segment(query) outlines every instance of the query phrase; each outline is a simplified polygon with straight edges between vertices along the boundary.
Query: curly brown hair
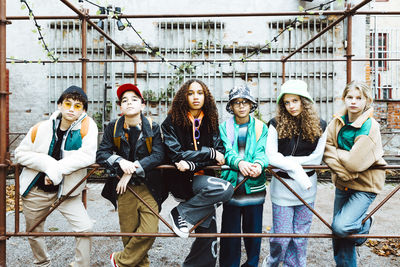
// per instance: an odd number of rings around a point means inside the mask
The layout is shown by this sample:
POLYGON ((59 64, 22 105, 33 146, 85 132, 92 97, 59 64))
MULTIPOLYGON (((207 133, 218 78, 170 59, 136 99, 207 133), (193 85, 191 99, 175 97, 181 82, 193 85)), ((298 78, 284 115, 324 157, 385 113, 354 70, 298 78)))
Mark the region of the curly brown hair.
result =
POLYGON ((215 102, 214 98, 211 93, 206 84, 199 80, 195 79, 190 79, 183 84, 176 93, 174 98, 170 109, 168 113, 171 116, 173 124, 174 124, 185 129, 191 129, 192 125, 187 115, 189 111, 188 96, 188 91, 191 84, 196 82, 201 85, 204 93, 204 104, 202 108, 204 115, 204 120, 210 133, 214 133, 218 132, 218 111, 215 102))
POLYGON ((285 108, 283 98, 279 102, 278 106, 276 119, 277 123, 277 130, 279 139, 287 138, 291 138, 300 134, 300 131, 303 139, 312 142, 316 140, 322 135, 323 131, 320 124, 320 119, 314 106, 312 102, 306 98, 300 95, 300 98, 303 110, 299 115, 295 117, 291 115, 285 108))

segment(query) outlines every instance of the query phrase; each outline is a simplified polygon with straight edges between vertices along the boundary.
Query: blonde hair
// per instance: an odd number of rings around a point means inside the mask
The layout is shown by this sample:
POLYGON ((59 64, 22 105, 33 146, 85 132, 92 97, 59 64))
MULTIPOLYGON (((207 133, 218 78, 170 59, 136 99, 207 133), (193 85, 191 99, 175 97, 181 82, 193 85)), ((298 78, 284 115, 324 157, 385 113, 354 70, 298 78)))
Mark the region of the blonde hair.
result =
POLYGON ((362 95, 366 98, 367 101, 366 102, 365 110, 369 109, 373 102, 372 90, 370 86, 364 82, 352 80, 349 84, 347 84, 342 94, 342 99, 344 100, 350 90, 356 89, 360 91, 362 95))

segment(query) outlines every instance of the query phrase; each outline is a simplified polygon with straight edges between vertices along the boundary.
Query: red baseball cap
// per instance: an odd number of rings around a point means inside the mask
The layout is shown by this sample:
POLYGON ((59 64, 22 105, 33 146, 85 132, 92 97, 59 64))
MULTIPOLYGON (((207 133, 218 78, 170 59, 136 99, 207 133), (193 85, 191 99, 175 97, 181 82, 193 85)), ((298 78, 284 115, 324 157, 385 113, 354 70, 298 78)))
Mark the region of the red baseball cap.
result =
POLYGON ((130 83, 126 83, 118 87, 117 92, 118 100, 119 98, 120 102, 123 95, 126 91, 133 91, 143 100, 144 100, 142 95, 140 91, 136 85, 130 83))

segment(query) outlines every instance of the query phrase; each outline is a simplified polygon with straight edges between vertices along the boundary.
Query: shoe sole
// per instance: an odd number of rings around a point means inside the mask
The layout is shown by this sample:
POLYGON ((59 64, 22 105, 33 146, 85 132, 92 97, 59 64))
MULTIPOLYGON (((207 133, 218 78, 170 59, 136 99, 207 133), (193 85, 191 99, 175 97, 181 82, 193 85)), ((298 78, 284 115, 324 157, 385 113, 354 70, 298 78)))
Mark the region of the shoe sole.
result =
POLYGON ((110 256, 110 260, 113 267, 119 267, 117 263, 115 262, 114 258, 114 254, 113 252, 110 256))
POLYGON ((169 214, 172 222, 173 232, 174 230, 175 234, 182 238, 188 238, 189 234, 189 233, 182 232, 175 224, 174 221, 174 219, 171 213, 169 214))

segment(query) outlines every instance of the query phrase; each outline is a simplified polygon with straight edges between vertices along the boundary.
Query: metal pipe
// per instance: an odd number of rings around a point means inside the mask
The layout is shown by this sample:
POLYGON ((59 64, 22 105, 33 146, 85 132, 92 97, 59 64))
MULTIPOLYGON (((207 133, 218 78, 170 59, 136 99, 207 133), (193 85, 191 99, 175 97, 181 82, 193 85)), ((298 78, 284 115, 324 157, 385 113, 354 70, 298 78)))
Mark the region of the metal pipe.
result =
POLYGON ((89 11, 88 9, 84 9, 82 13, 86 15, 84 16, 80 16, 81 22, 81 47, 82 45, 81 52, 82 56, 81 60, 82 68, 82 88, 85 93, 87 92, 87 22, 86 17, 89 11))
MULTIPOLYGON (((80 237, 130 237, 134 236, 139 237, 176 237, 176 233, 133 233, 111 232, 18 232, 20 233, 6 232, 6 238, 13 237, 43 236, 50 237, 62 237, 66 236, 73 237, 79 236, 80 237)), ((293 238, 335 238, 336 236, 332 234, 322 233, 295 234, 291 233, 191 233, 189 237, 199 238, 222 237, 249 237, 253 238, 258 237, 266 238, 275 237, 282 238, 286 237, 293 238)), ((342 238, 348 239, 359 238, 374 238, 381 239, 396 238, 400 238, 400 235, 383 235, 361 234, 353 234, 342 238)))
POLYGON ((134 64, 134 84, 137 85, 137 61, 135 61, 134 64))
POLYGON ((84 181, 98 169, 95 167, 78 183, 64 196, 63 196, 55 201, 55 203, 53 203, 49 211, 33 226, 27 231, 30 232, 31 232, 49 216, 55 209, 75 191, 84 181))
POLYGON ((14 229, 16 234, 17 233, 19 232, 20 216, 19 212, 20 212, 19 200, 20 196, 19 192, 20 180, 20 166, 18 165, 16 166, 15 167, 15 229, 14 229))
MULTIPOLYGON (((133 18, 137 19, 154 18, 182 18, 205 17, 266 17, 273 16, 271 17, 282 16, 303 16, 338 15, 342 15, 346 14, 346 11, 320 11, 311 13, 309 12, 299 12, 293 11, 291 12, 277 12, 255 13, 221 13, 199 14, 136 14, 124 14, 118 15, 118 18, 133 18)), ((356 15, 400 15, 400 11, 358 11, 353 13, 356 15)), ((79 19, 79 16, 35 16, 35 20, 46 20, 59 19, 72 20, 79 19)), ((8 20, 30 20, 29 16, 9 16, 5 18, 8 20)), ((87 17, 90 19, 106 19, 108 15, 92 15, 87 17)))
MULTIPOLYGON (((168 62, 184 62, 213 63, 218 62, 225 63, 244 62, 240 59, 183 59, 168 59, 168 62)), ((308 59, 289 59, 285 62, 344 62, 348 59, 336 58, 310 58, 308 59)), ((400 58, 353 58, 352 61, 360 61, 358 62, 367 61, 400 61, 400 58)), ((88 59, 85 61, 94 63, 113 62, 132 62, 132 60, 124 59, 88 59)), ((282 62, 283 59, 246 59, 246 62, 251 62, 255 63, 260 62, 282 62)), ((21 63, 25 64, 32 63, 37 63, 40 61, 36 60, 29 61, 27 60, 9 60, 5 62, 8 64, 16 64, 21 63)), ((163 61, 160 59, 137 59, 136 62, 160 63, 163 61)), ((58 60, 57 63, 81 63, 83 60, 58 60)), ((39 62, 44 64, 49 63, 55 63, 52 61, 48 60, 44 60, 39 62)))
POLYGON ((391 193, 386 196, 384 200, 383 200, 363 219, 362 223, 364 223, 380 208, 400 189, 400 185, 398 185, 391 193))
POLYGON ((87 22, 88 23, 104 36, 106 38, 122 51, 124 53, 135 62, 137 59, 136 57, 132 55, 126 50, 121 46, 106 33, 93 22, 88 18, 90 17, 86 15, 76 8, 76 7, 66 0, 59 0, 62 2, 66 5, 73 11, 79 15, 79 17, 85 17, 87 22))
MULTIPOLYGON (((326 170, 330 168, 326 165, 305 165, 301 167, 305 169, 326 170)), ((380 169, 384 170, 395 169, 400 169, 400 165, 398 165, 392 164, 394 165, 376 166, 369 168, 372 169, 380 169)), ((213 166, 208 166, 204 167, 204 169, 215 170, 230 170, 230 167, 226 165, 219 166, 215 165, 211 165, 213 166)), ((162 164, 154 168, 159 169, 175 169, 177 168, 173 165, 162 164)), ((12 163, 10 162, 9 164, 5 163, 4 164, 0 164, 0 167, 2 167, 6 168, 10 166, 10 167, 14 167, 18 165, 19 164, 12 163)), ((93 164, 87 167, 88 168, 100 168, 102 167, 98 164, 93 164)), ((276 167, 270 165, 269 167, 268 165, 268 169, 276 169, 276 167)))
MULTIPOLYGON (((163 218, 162 219, 161 215, 157 212, 135 192, 131 186, 131 185, 128 184, 127 187, 128 190, 144 204, 151 212, 155 215, 172 231, 173 231, 173 229, 171 225, 163 218)), ((118 176, 117 174, 117 178, 120 179, 122 179, 118 176)))
POLYGON ((286 57, 282 59, 282 61, 286 61, 298 52, 302 50, 303 48, 307 46, 328 31, 345 19, 347 17, 351 15, 353 15, 354 12, 370 2, 371 0, 364 0, 364 1, 360 3, 348 11, 346 10, 345 14, 338 18, 337 20, 330 24, 312 38, 306 42, 293 52, 291 53, 286 57))
MULTIPOLYGON (((7 146, 6 142, 7 136, 6 122, 7 124, 6 113, 7 113, 6 102, 8 91, 7 93, 6 82, 6 27, 7 23, 6 18, 6 0, 0 0, 0 164, 6 164, 7 156, 7 146)), ((0 239, 0 266, 6 266, 6 241, 5 237, 6 233, 6 175, 7 167, 1 167, 0 170, 0 239)))
MULTIPOLYGON (((352 15, 351 15, 347 17, 347 39, 346 56, 345 54, 346 60, 346 70, 347 75, 346 76, 347 84, 351 82, 352 78, 352 56, 353 58, 352 51, 352 15)), ((348 4, 348 5, 347 9, 350 11, 351 4, 348 4)))

